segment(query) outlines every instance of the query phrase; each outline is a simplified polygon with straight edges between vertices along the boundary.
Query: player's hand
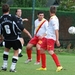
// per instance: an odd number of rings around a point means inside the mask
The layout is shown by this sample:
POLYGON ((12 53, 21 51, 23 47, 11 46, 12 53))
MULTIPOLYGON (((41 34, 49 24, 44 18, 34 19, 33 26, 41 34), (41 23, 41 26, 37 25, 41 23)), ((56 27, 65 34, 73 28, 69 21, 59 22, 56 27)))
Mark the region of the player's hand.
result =
POLYGON ((29 36, 31 40, 32 38, 31 34, 30 36, 29 36))
POLYGON ((56 40, 56 44, 59 48, 60 44, 59 40, 56 40))
POLYGON ((28 21, 27 17, 25 20, 26 21, 28 21))
POLYGON ((24 19, 22 20, 24 21, 28 21, 28 19, 26 18, 24 19))
POLYGON ((39 40, 40 39, 44 38, 44 36, 39 36, 39 40))

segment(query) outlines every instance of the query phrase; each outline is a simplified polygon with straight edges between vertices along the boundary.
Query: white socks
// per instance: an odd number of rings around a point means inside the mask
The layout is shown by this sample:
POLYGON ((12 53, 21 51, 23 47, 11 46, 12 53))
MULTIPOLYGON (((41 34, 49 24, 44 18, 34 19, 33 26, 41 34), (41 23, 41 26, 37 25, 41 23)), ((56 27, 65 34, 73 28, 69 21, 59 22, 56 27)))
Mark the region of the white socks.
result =
POLYGON ((7 62, 9 61, 4 60, 3 63, 2 67, 5 68, 7 68, 7 62))
POLYGON ((12 63, 10 69, 14 70, 16 67, 16 65, 18 58, 17 56, 13 56, 12 61, 12 63))
POLYGON ((7 57, 9 54, 9 52, 4 51, 3 55, 4 55, 3 59, 3 63, 2 67, 5 68, 7 68, 7 63, 8 65, 7 61, 8 63, 8 58, 4 58, 7 57), (4 60, 5 59, 7 60, 4 60))
MULTIPOLYGON (((22 49, 19 49, 19 55, 22 51, 22 49)), ((23 43, 22 46, 23 48, 23 43)))
POLYGON ((19 54, 20 54, 22 50, 20 48, 19 50, 19 54))

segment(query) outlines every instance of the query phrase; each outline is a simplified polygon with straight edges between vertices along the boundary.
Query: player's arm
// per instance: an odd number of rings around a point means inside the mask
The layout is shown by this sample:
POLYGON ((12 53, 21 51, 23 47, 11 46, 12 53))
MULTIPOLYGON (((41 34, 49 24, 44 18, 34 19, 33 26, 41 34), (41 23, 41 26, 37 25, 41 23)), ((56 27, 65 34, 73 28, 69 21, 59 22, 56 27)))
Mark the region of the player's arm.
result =
POLYGON ((19 29, 25 33, 31 38, 32 38, 31 34, 24 28, 23 24, 19 23, 16 17, 14 15, 14 20, 16 23, 19 29))
POLYGON ((33 37, 31 35, 24 27, 23 32, 25 33, 31 38, 33 37))
POLYGON ((45 24, 45 30, 46 30, 44 34, 42 35, 46 36, 47 34, 48 25, 48 21, 46 21, 45 24))
POLYGON ((23 25, 19 24, 19 28, 22 29, 20 30, 27 34, 31 39, 32 37, 28 30, 25 29, 23 25))
POLYGON ((52 20, 53 22, 53 24, 52 24, 54 28, 56 37, 56 44, 59 48, 60 45, 59 38, 59 21, 57 20, 52 20))
POLYGON ((59 30, 55 30, 56 40, 56 45, 59 46, 60 46, 59 37, 59 30))
POLYGON ((27 34, 31 39, 32 37, 28 30, 25 29, 24 26, 19 24, 20 25, 18 25, 21 30, 22 31, 27 34))
POLYGON ((26 18, 22 19, 22 21, 29 21, 27 20, 29 19, 26 18))
POLYGON ((19 24, 19 28, 22 29, 20 30, 27 34, 31 39, 32 37, 28 30, 25 29, 24 26, 19 24))
POLYGON ((47 34, 45 32, 43 35, 39 36, 39 40, 40 39, 44 38, 47 34))

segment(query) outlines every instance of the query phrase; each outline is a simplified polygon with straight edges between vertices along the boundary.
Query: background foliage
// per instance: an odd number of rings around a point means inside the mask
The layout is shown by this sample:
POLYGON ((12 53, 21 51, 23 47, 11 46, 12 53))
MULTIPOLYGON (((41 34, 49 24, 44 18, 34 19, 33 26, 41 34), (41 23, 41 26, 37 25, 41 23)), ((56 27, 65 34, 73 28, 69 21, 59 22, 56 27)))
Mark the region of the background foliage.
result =
POLYGON ((75 0, 61 0, 60 3, 60 4, 58 8, 59 10, 70 11, 75 11, 75 0))
MULTIPOLYGON (((32 7, 32 2, 33 0, 10 0, 10 4, 11 2, 12 1, 14 2, 10 5, 12 6, 15 7, 32 7)), ((38 7, 42 7, 46 6, 46 4, 48 0, 35 0, 35 6, 38 7)), ((0 0, 0 5, 2 5, 2 4, 7 2, 9 0, 0 0)))
MULTIPOLYGON (((16 7, 32 7, 32 1, 34 0, 0 0, 0 5, 2 5, 4 3, 9 3, 11 5, 9 6, 16 7)), ((57 3, 58 1, 59 7, 58 5, 58 10, 67 11, 75 11, 75 0, 56 0, 57 3)), ((48 2, 52 1, 50 0, 35 0, 35 7, 47 7, 48 2)))

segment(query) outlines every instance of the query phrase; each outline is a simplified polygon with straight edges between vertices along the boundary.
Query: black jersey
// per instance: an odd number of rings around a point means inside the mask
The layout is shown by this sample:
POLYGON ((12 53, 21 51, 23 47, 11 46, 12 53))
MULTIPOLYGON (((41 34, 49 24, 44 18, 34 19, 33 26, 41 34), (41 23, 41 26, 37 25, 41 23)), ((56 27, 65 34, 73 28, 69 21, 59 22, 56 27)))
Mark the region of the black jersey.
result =
POLYGON ((1 16, 0 19, 0 33, 3 34, 4 38, 4 40, 8 40, 9 41, 18 39, 19 34, 18 36, 18 30, 21 31, 23 31, 24 28, 22 24, 18 22, 17 18, 14 16, 10 14, 6 14, 5 16, 5 14, 1 16))
MULTIPOLYGON (((21 16, 20 18, 16 15, 15 15, 17 19, 17 22, 22 25, 23 25, 23 22, 21 16)), ((19 37, 23 37, 21 35, 21 31, 19 29, 18 31, 19 37)))

